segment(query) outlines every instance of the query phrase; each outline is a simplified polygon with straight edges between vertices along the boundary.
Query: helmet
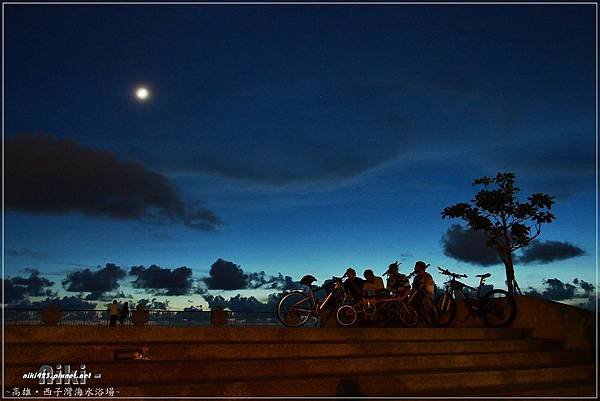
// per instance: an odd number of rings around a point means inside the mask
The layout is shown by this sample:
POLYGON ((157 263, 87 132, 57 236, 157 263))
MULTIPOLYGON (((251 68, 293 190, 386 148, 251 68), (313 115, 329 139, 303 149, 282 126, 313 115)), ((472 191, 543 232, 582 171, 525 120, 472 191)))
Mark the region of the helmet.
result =
POLYGON ((398 271, 399 264, 401 264, 400 262, 396 261, 392 263, 391 263, 385 273, 383 273, 383 275, 387 275, 391 273, 393 271, 398 271))
POLYGON ((415 266, 414 270, 417 271, 425 270, 429 265, 430 264, 425 264, 425 262, 421 261, 417 261, 415 264, 415 266))
POLYGON ((309 286, 313 284, 311 283, 318 280, 314 277, 315 276, 310 275, 306 275, 300 280, 300 284, 307 286, 309 286))

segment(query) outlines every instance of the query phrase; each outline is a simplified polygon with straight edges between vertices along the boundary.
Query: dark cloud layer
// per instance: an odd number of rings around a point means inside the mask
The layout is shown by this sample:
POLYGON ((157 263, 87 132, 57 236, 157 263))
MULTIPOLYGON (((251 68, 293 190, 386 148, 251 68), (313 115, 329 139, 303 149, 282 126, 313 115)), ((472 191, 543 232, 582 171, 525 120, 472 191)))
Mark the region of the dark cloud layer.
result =
POLYGON ((548 190, 552 195, 563 199, 583 191, 589 191, 594 189, 595 157, 593 132, 558 132, 550 135, 546 135, 544 139, 544 146, 540 146, 537 136, 533 141, 526 139, 511 146, 495 146, 485 154, 493 167, 500 171, 515 171, 529 177, 533 177, 544 192, 548 190))
POLYGON ((21 286, 15 286, 10 279, 2 280, 2 289, 4 298, 4 302, 7 304, 22 300, 26 297, 27 293, 25 287, 21 286))
POLYGON ((247 297, 237 294, 236 296, 226 299, 220 295, 216 296, 209 295, 204 297, 208 303, 211 310, 226 309, 239 312, 273 312, 277 303, 281 297, 282 294, 270 294, 266 302, 262 302, 252 296, 247 297))
POLYGON ((524 249, 518 260, 520 263, 527 264, 531 264, 535 263, 544 264, 584 255, 585 251, 577 246, 568 242, 550 241, 535 241, 524 249))
MULTIPOLYGON (((290 276, 285 276, 280 273, 276 276, 270 276, 263 271, 245 273, 241 266, 229 261, 218 258, 211 266, 209 277, 202 279, 208 289, 232 290, 243 289, 255 289, 260 288, 284 290, 291 288, 296 284, 290 276)), ((201 287, 199 293, 205 292, 201 287)))
POLYGON ((105 267, 96 271, 89 269, 80 270, 68 274, 62 283, 65 289, 70 292, 90 292, 85 299, 92 300, 98 300, 105 299, 105 293, 111 291, 118 289, 119 285, 118 281, 126 276, 126 271, 119 266, 108 262, 105 267))
MULTIPOLYGON (((454 223, 442 237, 441 241, 445 255, 461 261, 483 266, 489 266, 502 263, 500 258, 497 252, 494 248, 486 246, 486 238, 483 231, 474 231, 454 223)), ((568 242, 550 241, 534 241, 527 247, 523 249, 521 254, 514 257, 515 262, 525 264, 541 263, 542 264, 584 255, 584 250, 568 242)))
POLYGON ((564 282, 556 278, 549 279, 545 279, 543 283, 545 287, 541 292, 533 288, 529 288, 525 293, 527 295, 541 297, 550 300, 558 301, 571 299, 574 298, 589 298, 594 290, 594 286, 591 284, 580 279, 576 278, 571 282, 573 283, 564 282))
POLYGON ((160 149, 152 148, 145 142, 139 143, 137 152, 146 162, 180 171, 208 174, 275 185, 285 185, 291 183, 349 179, 394 159, 409 149, 414 115, 402 111, 404 88, 398 86, 398 80, 370 80, 329 77, 325 79, 295 74, 285 78, 270 76, 251 85, 245 85, 242 94, 236 86, 234 96, 218 96, 212 102, 236 111, 235 118, 214 119, 214 115, 205 114, 201 136, 196 132, 182 133, 176 138, 160 138, 163 143, 160 149))
POLYGON ((202 230, 213 230, 219 223, 217 216, 205 207, 190 208, 181 200, 175 187, 165 176, 149 170, 136 162, 118 160, 111 152, 88 148, 68 139, 58 139, 49 135, 18 135, 7 139, 5 143, 5 204, 8 209, 34 213, 66 213, 76 211, 93 215, 101 215, 123 219, 131 219, 164 224, 179 221, 189 227, 202 230))
POLYGON ((132 282, 133 288, 138 288, 145 289, 155 294, 166 295, 181 295, 188 294, 192 287, 192 270, 185 266, 174 269, 166 268, 162 268, 156 265, 152 265, 146 269, 144 266, 133 266, 130 270, 129 274, 137 278, 132 282))
POLYGON ((584 292, 586 296, 590 295, 594 290, 594 285, 583 280, 576 278, 573 281, 573 283, 580 286, 580 287, 584 292))
POLYGON ((445 255, 460 261, 483 266, 489 266, 502 263, 497 251, 493 248, 486 245, 486 238, 483 231, 474 231, 463 227, 457 224, 453 224, 442 237, 441 241, 443 247, 443 251, 445 255))
POLYGON ((204 279, 206 284, 209 289, 233 290, 246 288, 246 282, 248 277, 244 272, 240 266, 232 262, 223 260, 224 259, 218 258, 211 266, 209 277, 204 279))
POLYGON ((267 274, 263 271, 256 273, 254 272, 248 273, 247 284, 247 288, 251 288, 256 289, 256 288, 275 289, 285 291, 297 287, 298 283, 294 281, 290 276, 285 276, 279 272, 277 276, 271 276, 267 274))
POLYGON ((580 307, 594 312, 598 311, 598 296, 596 295, 594 296, 589 296, 587 300, 576 305, 580 307))
POLYGON ((38 271, 34 269, 29 269, 30 273, 29 277, 26 278, 18 276, 3 280, 3 285, 4 299, 7 304, 23 300, 31 296, 50 296, 54 295, 50 287, 55 283, 43 277, 40 277, 38 271))
POLYGON ((168 300, 162 301, 157 300, 156 298, 148 299, 143 298, 138 301, 137 305, 142 305, 145 309, 166 310, 167 310, 169 305, 169 301, 168 300))
POLYGON ((16 277, 12 278, 11 280, 14 285, 23 286, 26 288, 26 292, 31 296, 40 296, 51 295, 47 292, 49 292, 48 287, 50 287, 55 283, 47 279, 39 276, 39 271, 34 269, 30 269, 30 274, 28 278, 16 277))

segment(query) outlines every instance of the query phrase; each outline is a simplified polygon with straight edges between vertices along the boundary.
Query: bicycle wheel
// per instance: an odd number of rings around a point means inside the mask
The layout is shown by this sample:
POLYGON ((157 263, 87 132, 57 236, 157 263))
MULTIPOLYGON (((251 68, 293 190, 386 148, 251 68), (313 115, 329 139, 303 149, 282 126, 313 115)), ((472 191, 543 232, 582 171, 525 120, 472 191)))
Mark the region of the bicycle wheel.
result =
POLYGON ((456 302, 452 296, 448 293, 444 292, 438 296, 435 302, 435 307, 437 311, 438 316, 437 325, 440 327, 447 327, 454 320, 456 312, 456 302))
POLYGON ((312 314, 311 302, 309 297, 303 293, 299 292, 291 292, 281 298, 277 306, 276 313, 279 320, 282 324, 288 327, 299 327, 306 323, 312 314))
POLYGON ((356 323, 358 315, 357 311, 355 310, 353 306, 345 304, 341 306, 336 313, 336 319, 339 324, 343 326, 351 326, 356 323))
POLYGON ((422 293, 419 300, 418 304, 419 308, 419 313, 422 317, 426 324, 432 327, 436 327, 438 324, 438 318, 437 311, 433 302, 430 295, 426 293, 422 293))
POLYGON ((497 289, 489 292, 485 295, 482 301, 481 314, 485 324, 490 327, 506 327, 514 319, 516 312, 516 303, 513 296, 504 290, 497 289))
POLYGON ((415 326, 418 322, 418 314, 416 310, 410 305, 403 304, 398 311, 398 317, 403 326, 410 327, 415 326))

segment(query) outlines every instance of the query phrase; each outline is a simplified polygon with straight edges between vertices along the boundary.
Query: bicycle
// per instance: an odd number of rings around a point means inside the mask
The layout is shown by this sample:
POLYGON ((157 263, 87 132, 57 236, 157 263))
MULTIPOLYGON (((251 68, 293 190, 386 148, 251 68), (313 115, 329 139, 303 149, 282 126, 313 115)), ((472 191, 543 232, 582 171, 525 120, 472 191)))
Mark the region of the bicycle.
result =
MULTIPOLYGON (((386 326, 395 320, 399 320, 402 325, 409 327, 414 326, 418 323, 418 314, 414 307, 409 304, 415 296, 410 290, 382 298, 366 299, 357 302, 347 299, 344 305, 340 306, 336 312, 336 319, 341 326, 353 326, 357 321, 368 322, 373 322, 379 326, 386 326)), ((405 278, 408 280, 414 273, 405 278)))
POLYGON ((438 313, 430 293, 426 291, 422 284, 418 287, 412 287, 407 300, 407 304, 413 307, 417 312, 418 316, 422 318, 425 323, 430 327, 434 327, 438 326, 438 313))
POLYGON ((282 297, 278 303, 276 309, 276 314, 280 322, 287 327, 299 327, 305 324, 311 317, 318 319, 325 306, 333 299, 341 300, 346 297, 343 287, 341 278, 333 277, 332 280, 321 287, 312 286, 312 282, 317 281, 313 276, 307 275, 302 278, 300 283, 308 287, 308 291, 297 290, 293 290, 282 297), (323 299, 317 300, 314 293, 324 288, 328 293, 323 299))
POLYGON ((456 313, 456 298, 461 296, 470 312, 464 320, 465 320, 474 314, 478 315, 487 327, 506 327, 514 319, 516 312, 516 304, 512 295, 506 291, 501 289, 494 289, 481 296, 481 290, 485 283, 485 280, 492 275, 489 273, 475 275, 481 279, 477 288, 471 287, 457 279, 469 277, 465 274, 459 274, 451 272, 449 270, 438 267, 441 274, 451 277, 450 281, 446 283, 446 287, 443 293, 438 296, 435 303, 436 308, 438 312, 438 325, 442 327, 446 327, 454 320, 456 313), (475 291, 475 296, 469 295, 475 291), (466 294, 464 288, 469 290, 466 294))

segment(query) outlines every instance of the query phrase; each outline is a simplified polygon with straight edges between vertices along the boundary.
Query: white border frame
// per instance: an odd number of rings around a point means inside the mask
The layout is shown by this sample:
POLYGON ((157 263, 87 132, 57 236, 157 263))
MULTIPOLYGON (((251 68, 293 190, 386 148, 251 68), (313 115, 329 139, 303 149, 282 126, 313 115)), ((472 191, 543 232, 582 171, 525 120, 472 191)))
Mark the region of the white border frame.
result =
MULTIPOLYGON (((354 2, 343 1, 337 2, 328 1, 322 2, 304 2, 296 1, 284 2, 280 1, 268 2, 264 1, 250 2, 180 2, 176 1, 172 2, 133 2, 129 1, 121 2, 55 2, 2 2, 2 9, 2 258, 2 280, 5 276, 4 251, 5 242, 4 195, 4 103, 4 48, 4 15, 5 5, 137 5, 141 4, 164 5, 308 5, 316 6, 323 5, 466 5, 595 5, 595 83, 596 87, 595 98, 595 133, 596 137, 595 178, 596 197, 595 222, 596 289, 598 293, 599 275, 598 270, 598 191, 599 187, 598 162, 598 146, 599 142, 598 133, 598 2, 538 2, 532 1, 518 2, 514 1, 510 2, 475 2, 446 2, 441 1, 433 2, 417 2, 413 1, 403 2, 383 2, 379 1, 369 2, 360 1, 354 2)), ((596 296, 596 353, 595 357, 596 379, 596 396, 576 397, 571 396, 513 397, 425 397, 343 397, 339 396, 327 397, 254 397, 238 396, 216 397, 141 397, 134 396, 128 397, 103 397, 102 399, 241 399, 367 399, 376 399, 380 400, 389 399, 445 399, 458 400, 471 399, 475 400, 484 399, 598 399, 598 391, 598 294, 596 296)), ((2 307, 2 399, 96 399, 92 397, 5 397, 4 342, 4 307, 2 307)), ((4 305, 4 291, 2 291, 2 305, 4 305)))

